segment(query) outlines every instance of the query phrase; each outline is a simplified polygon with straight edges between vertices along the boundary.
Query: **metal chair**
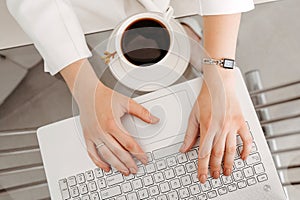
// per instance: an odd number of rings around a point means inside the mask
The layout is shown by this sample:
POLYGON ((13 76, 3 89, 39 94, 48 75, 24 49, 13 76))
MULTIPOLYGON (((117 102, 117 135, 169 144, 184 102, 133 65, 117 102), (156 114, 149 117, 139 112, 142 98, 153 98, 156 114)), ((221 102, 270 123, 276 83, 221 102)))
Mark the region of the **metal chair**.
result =
POLYGON ((300 80, 268 88, 263 87, 260 74, 258 70, 254 70, 246 73, 245 76, 246 83, 262 127, 275 163, 278 173, 285 191, 289 200, 298 200, 300 197, 300 106, 294 105, 300 102, 300 80), (270 114, 270 109, 279 108, 285 109, 286 104, 289 104, 289 108, 293 108, 295 109, 289 111, 289 113, 275 117, 270 114), (267 101, 266 95, 271 92, 276 92, 282 90, 282 99, 271 102, 267 101), (288 88, 294 88, 294 94, 287 94, 288 88), (281 131, 277 130, 278 124, 282 124, 281 126, 285 130, 281 131), (288 130, 290 126, 296 127, 296 130, 288 130))

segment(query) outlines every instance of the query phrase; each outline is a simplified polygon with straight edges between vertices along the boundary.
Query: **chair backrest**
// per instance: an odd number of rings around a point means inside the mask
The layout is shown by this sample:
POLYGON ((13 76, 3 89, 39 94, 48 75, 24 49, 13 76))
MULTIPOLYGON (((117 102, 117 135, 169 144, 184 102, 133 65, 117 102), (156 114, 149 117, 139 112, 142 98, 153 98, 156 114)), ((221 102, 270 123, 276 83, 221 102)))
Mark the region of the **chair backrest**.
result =
POLYGON ((258 69, 245 74, 246 83, 259 118, 272 154, 280 178, 289 200, 299 200, 300 196, 300 80, 295 81, 269 88, 264 88, 262 82, 258 69), (268 101, 268 99, 278 99, 276 100, 268 101))
POLYGON ((35 130, 20 130, 14 131, 0 132, 0 200, 14 200, 18 199, 22 200, 45 199, 49 199, 49 193, 42 161, 38 143, 35 130))

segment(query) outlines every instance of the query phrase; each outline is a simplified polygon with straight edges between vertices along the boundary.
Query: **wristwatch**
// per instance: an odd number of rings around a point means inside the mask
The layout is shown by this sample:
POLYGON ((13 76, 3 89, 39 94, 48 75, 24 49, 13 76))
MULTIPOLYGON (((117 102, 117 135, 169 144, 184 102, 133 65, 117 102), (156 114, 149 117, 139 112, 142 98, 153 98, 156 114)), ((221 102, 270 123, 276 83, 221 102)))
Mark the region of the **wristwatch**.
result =
POLYGON ((203 64, 213 65, 217 65, 226 69, 233 69, 235 66, 235 60, 231 59, 225 58, 219 60, 208 58, 204 58, 203 60, 203 64))

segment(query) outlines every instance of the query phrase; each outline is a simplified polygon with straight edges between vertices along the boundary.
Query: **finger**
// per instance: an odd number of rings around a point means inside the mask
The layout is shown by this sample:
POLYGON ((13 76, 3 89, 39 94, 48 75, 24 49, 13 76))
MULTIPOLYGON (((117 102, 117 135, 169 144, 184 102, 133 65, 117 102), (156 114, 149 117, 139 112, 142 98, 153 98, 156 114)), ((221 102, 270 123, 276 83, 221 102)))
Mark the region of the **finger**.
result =
POLYGON ((147 164, 148 160, 147 156, 140 146, 134 139, 126 130, 123 126, 119 120, 118 124, 115 123, 115 125, 109 131, 112 135, 123 147, 123 148, 129 152, 144 164, 147 164))
POLYGON ((236 151, 236 133, 234 132, 232 133, 230 133, 227 135, 225 147, 224 164, 224 174, 225 176, 229 176, 231 174, 233 166, 234 159, 236 151))
POLYGON ((123 174, 125 175, 129 175, 129 171, 127 167, 114 155, 106 145, 106 141, 104 145, 99 148, 98 147, 98 151, 101 157, 112 166, 123 174))
POLYGON ((129 152, 124 149, 111 135, 107 134, 102 138, 104 138, 106 146, 129 170, 131 173, 136 174, 138 170, 138 168, 135 162, 129 152))
POLYGON ((248 129, 247 125, 246 124, 245 122, 238 132, 239 136, 240 135, 243 142, 243 149, 241 155, 241 157, 244 161, 247 158, 251 151, 251 148, 253 140, 249 130, 248 129))
POLYGON ((184 141, 181 147, 180 148, 180 152, 183 152, 181 153, 188 151, 195 143, 199 135, 199 125, 196 119, 194 114, 192 112, 191 114, 188 123, 188 127, 185 136, 184 141))
POLYGON ((147 109, 136 102, 133 100, 131 99, 129 100, 128 113, 135 116, 148 123, 154 124, 158 122, 159 122, 159 118, 156 117, 151 114, 147 109))
POLYGON ((100 168, 107 172, 110 171, 110 165, 101 159, 98 153, 94 143, 92 141, 88 140, 86 140, 87 149, 88 153, 89 156, 96 165, 100 168))
POLYGON ((225 147, 226 137, 226 133, 223 132, 216 135, 216 136, 214 139, 214 144, 211 152, 210 163, 210 168, 212 177, 216 179, 217 177, 218 179, 220 175, 221 165, 224 153, 225 147))
POLYGON ((208 136, 207 130, 203 129, 203 127, 200 123, 200 134, 201 132, 200 139, 198 155, 198 178, 201 183, 205 183, 207 179, 208 169, 210 154, 212 143, 212 139, 209 137, 208 136))

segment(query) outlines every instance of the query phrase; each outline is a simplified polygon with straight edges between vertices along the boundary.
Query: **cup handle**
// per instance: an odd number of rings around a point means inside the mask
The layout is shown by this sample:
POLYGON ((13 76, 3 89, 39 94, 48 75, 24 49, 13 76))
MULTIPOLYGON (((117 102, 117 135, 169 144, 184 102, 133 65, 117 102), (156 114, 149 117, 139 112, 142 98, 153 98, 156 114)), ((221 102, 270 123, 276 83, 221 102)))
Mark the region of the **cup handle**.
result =
POLYGON ((164 19, 167 21, 169 21, 172 16, 173 18, 174 11, 172 7, 170 5, 164 14, 164 19))

